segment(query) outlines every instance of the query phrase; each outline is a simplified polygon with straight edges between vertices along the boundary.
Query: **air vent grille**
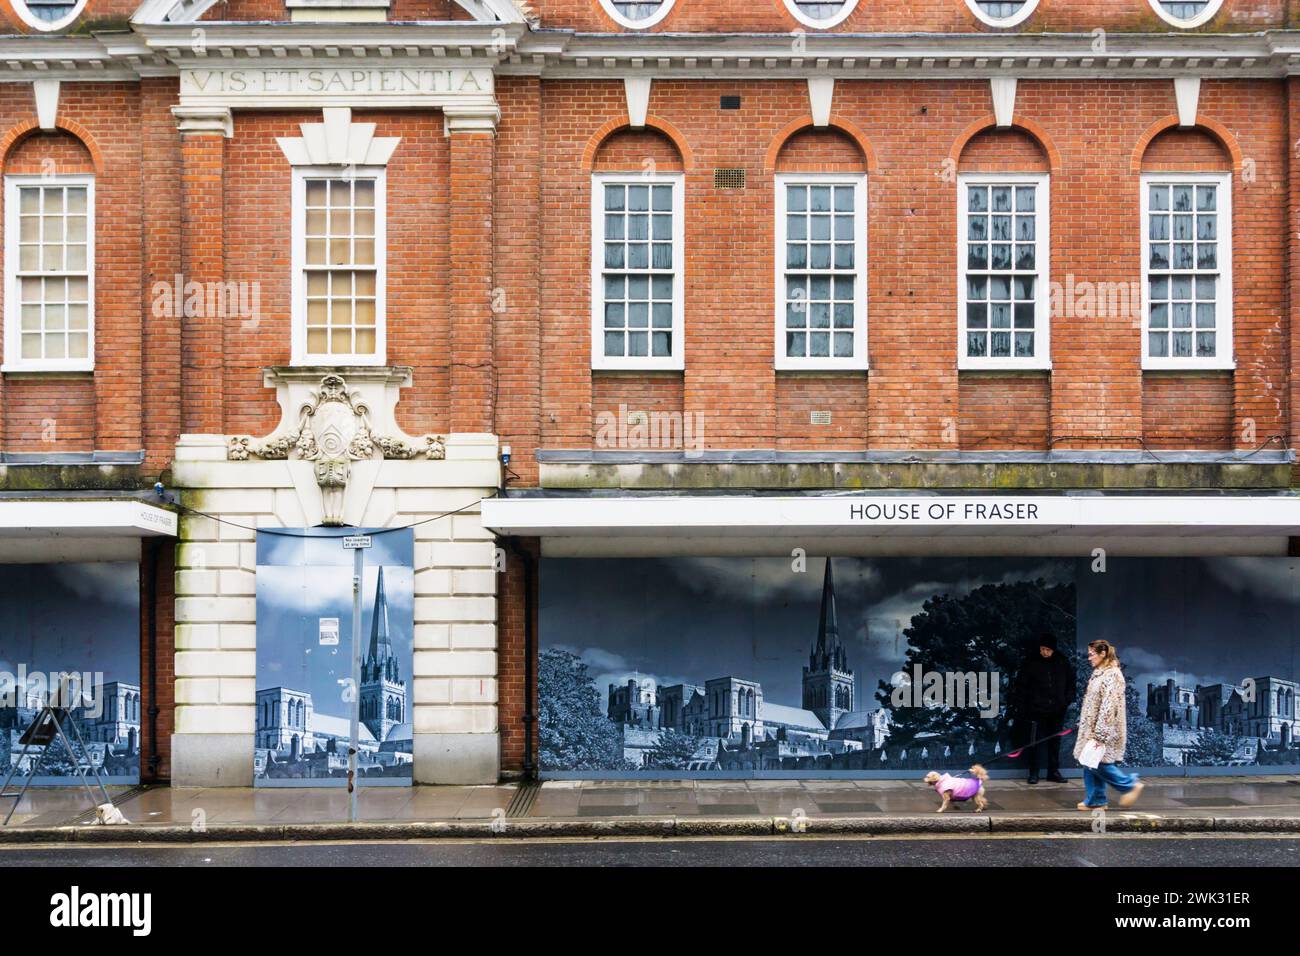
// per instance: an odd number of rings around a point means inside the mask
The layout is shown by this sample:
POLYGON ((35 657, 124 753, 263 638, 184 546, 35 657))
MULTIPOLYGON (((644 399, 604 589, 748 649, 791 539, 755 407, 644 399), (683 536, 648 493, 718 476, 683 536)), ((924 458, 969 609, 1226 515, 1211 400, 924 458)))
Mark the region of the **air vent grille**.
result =
POLYGON ((742 168, 714 168, 714 189, 744 189, 746 185, 746 170, 742 168))

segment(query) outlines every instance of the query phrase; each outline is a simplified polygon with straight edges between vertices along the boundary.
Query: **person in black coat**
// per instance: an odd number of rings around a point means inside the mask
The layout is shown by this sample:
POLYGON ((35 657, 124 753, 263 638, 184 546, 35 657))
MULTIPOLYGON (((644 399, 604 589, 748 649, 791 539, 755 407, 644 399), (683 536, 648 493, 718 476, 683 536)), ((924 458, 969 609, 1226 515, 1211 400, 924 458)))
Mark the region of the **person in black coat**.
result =
POLYGON ((1046 762, 1047 779, 1054 782, 1066 782, 1059 769, 1061 737, 1050 736, 1061 732, 1067 710, 1076 698, 1076 681, 1074 672, 1066 656, 1058 651, 1056 636, 1046 631, 1039 634, 1018 674, 1012 696, 1018 722, 1024 721, 1023 739, 1027 742, 1041 741, 1027 750, 1029 772, 1028 783, 1032 785, 1039 782, 1039 768, 1046 762))

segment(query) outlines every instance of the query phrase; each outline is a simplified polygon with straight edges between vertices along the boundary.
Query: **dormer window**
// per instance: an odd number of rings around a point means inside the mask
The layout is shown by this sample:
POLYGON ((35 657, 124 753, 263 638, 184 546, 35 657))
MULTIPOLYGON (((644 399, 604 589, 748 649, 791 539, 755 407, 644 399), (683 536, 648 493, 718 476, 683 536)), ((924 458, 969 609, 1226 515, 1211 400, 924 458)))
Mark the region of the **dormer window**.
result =
POLYGON ((788 11, 801 23, 815 29, 827 29, 841 23, 856 8, 857 0, 784 0, 788 11))
POLYGON ((12 7, 23 22, 34 29, 42 31, 51 31, 61 29, 71 24, 83 10, 86 0, 13 0, 12 7))
POLYGON ((602 8, 620 26, 630 29, 645 29, 655 25, 665 18, 676 0, 601 0, 602 8))
POLYGON ((1032 13, 1038 4, 1038 0, 967 0, 967 5, 975 16, 986 25, 999 28, 1013 27, 1025 21, 1032 13))
POLYGON ((1149 0, 1153 8, 1165 22, 1181 29, 1189 29, 1203 25, 1216 15, 1222 4, 1222 0, 1149 0))

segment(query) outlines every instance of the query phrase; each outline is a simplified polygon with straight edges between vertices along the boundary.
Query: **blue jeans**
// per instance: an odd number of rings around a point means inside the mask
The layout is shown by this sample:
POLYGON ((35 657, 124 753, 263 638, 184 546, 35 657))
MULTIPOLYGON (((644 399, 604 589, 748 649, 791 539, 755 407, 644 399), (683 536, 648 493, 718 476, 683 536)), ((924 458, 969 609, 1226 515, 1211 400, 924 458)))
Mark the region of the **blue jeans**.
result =
POLYGON ((1123 772, 1116 764, 1103 762, 1095 770, 1086 767, 1082 768, 1086 794, 1085 803, 1091 807, 1102 807, 1107 805, 1107 783, 1123 793, 1133 789, 1139 780, 1138 775, 1123 772))

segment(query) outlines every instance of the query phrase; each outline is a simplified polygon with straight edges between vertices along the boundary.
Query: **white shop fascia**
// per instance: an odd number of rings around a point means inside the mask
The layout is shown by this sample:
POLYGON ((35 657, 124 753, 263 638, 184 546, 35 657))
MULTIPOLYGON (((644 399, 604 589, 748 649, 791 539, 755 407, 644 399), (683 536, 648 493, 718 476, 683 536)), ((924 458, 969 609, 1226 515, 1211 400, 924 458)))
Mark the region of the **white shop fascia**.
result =
POLYGON ((28 563, 90 561, 136 561, 140 559, 142 538, 175 537, 177 531, 177 514, 141 499, 144 495, 77 493, 47 493, 22 493, 0 497, 0 563, 28 563))
POLYGON ((546 556, 787 555, 796 547, 815 555, 988 555, 1087 556, 1100 549, 1114 556, 1237 555, 1287 555, 1290 538, 1300 537, 1300 496, 1289 492, 1250 494, 1114 494, 1095 492, 1027 494, 830 493, 799 495, 550 492, 520 493, 483 503, 483 525, 498 534, 540 538, 546 556))

